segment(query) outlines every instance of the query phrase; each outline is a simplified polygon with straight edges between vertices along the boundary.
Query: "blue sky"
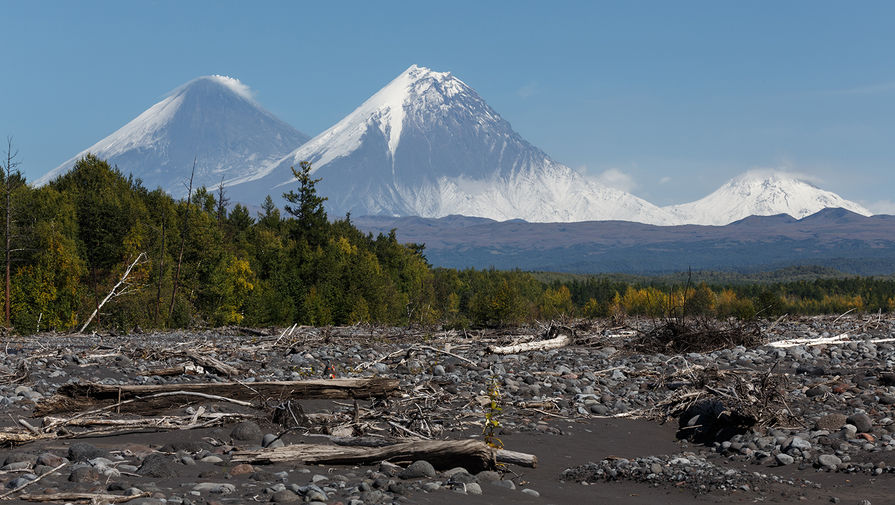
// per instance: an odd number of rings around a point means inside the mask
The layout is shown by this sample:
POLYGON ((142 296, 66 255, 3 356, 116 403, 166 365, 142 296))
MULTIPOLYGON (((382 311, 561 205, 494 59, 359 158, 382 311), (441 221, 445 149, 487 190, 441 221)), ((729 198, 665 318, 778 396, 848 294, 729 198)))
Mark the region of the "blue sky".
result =
POLYGON ((258 101, 277 116, 312 136, 339 120, 412 63, 455 74, 471 86, 525 138, 561 162, 594 175, 657 204, 680 203, 702 197, 735 175, 754 168, 777 168, 809 175, 821 186, 880 212, 895 213, 895 35, 895 2, 758 1, 742 2, 523 2, 233 2, 221 1, 65 2, 0 0, 4 21, 0 44, 4 48, 0 76, 0 136, 13 135, 27 177, 32 180, 119 128, 176 87, 200 75, 221 74, 236 77, 252 88, 258 101))

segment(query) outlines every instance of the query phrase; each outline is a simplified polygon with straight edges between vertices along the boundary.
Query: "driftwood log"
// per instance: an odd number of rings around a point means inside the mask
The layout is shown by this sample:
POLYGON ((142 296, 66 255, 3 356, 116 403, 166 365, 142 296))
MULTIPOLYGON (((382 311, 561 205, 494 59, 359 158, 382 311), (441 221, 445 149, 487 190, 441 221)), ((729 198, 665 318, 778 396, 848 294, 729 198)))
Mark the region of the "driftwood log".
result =
POLYGON ((372 464, 383 461, 405 461, 426 460, 439 470, 462 466, 472 473, 494 468, 498 462, 506 462, 531 467, 536 467, 537 458, 533 455, 495 449, 478 440, 438 441, 421 440, 399 443, 382 447, 369 447, 299 444, 260 450, 234 452, 231 461, 261 464, 281 462, 299 462, 305 464, 328 464, 357 465, 372 464))
POLYGON ((563 347, 569 345, 572 341, 570 336, 566 335, 562 335, 546 340, 533 341, 514 345, 500 346, 489 346, 489 352, 496 354, 514 354, 538 350, 546 350, 563 347))
POLYGON ((247 402, 257 400, 298 398, 309 399, 360 399, 386 397, 397 394, 399 383, 398 379, 376 378, 358 379, 328 379, 242 383, 237 382, 146 385, 113 385, 97 383, 72 383, 61 386, 57 394, 40 403, 34 410, 34 416, 44 416, 52 413, 79 411, 97 404, 121 402, 136 398, 144 398, 147 400, 134 403, 121 410, 157 410, 176 404, 181 404, 188 395, 194 396, 209 395, 223 400, 247 402))
POLYGON ((19 496, 19 499, 31 502, 73 502, 96 503, 106 503, 110 504, 117 503, 124 503, 139 498, 151 496, 151 493, 147 492, 131 495, 119 495, 99 493, 67 492, 61 492, 57 493, 46 493, 24 494, 19 496))
POLYGON ((236 368, 210 356, 203 355, 196 352, 190 352, 183 355, 204 368, 225 376, 234 376, 239 374, 239 370, 236 368))

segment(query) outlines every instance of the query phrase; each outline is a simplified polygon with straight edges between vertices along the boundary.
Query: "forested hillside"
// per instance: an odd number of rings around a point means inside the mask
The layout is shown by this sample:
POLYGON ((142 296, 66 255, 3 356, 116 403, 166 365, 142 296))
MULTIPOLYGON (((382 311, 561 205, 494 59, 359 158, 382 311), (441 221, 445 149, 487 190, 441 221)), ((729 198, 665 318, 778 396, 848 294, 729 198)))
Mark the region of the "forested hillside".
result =
POLYGON ((90 154, 76 163, 74 169, 39 189, 28 186, 7 156, 3 174, 2 225, 9 238, 3 256, 9 266, 9 326, 19 333, 78 329, 90 320, 90 328, 127 332, 140 329, 232 325, 255 326, 303 324, 324 325, 369 322, 400 325, 465 326, 495 326, 577 315, 592 317, 631 314, 660 315, 683 312, 742 317, 794 313, 895 310, 895 281, 866 278, 803 280, 798 282, 689 284, 641 279, 621 280, 605 277, 536 278, 532 273, 517 271, 435 269, 426 262, 422 245, 398 243, 394 232, 375 236, 358 231, 348 216, 332 220, 326 214, 308 163, 294 169, 298 187, 284 196, 289 203, 282 213, 269 198, 255 216, 242 205, 230 206, 226 189, 189 188, 189 199, 175 200, 160 189, 151 190, 90 154))

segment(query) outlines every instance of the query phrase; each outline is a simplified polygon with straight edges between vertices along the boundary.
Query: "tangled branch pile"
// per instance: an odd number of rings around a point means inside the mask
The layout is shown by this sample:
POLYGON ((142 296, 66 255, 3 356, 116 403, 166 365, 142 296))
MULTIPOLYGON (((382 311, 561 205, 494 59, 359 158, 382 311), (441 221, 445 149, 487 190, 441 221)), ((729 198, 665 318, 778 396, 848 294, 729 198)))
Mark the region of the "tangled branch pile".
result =
POLYGON ((642 332, 630 345, 636 352, 651 353, 680 354, 694 352, 706 352, 738 346, 753 347, 764 344, 766 340, 761 334, 757 325, 747 325, 728 322, 724 323, 709 319, 670 318, 648 331, 642 332))

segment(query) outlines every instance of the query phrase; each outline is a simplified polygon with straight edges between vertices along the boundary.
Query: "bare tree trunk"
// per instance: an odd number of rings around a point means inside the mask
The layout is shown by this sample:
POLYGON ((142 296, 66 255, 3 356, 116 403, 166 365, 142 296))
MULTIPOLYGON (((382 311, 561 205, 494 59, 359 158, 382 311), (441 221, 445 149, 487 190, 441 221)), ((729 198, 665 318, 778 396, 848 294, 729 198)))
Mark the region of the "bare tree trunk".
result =
POLYGON ((12 250, 11 243, 11 216, 12 212, 11 201, 11 194, 13 190, 13 182, 12 178, 13 172, 20 163, 15 161, 19 151, 13 151, 12 141, 12 137, 7 137, 7 141, 6 160, 5 165, 0 166, 3 170, 5 193, 5 266, 6 270, 5 295, 4 301, 5 311, 5 326, 10 328, 11 318, 11 254, 12 250))
POLYGON ((219 229, 223 229, 223 221, 226 216, 226 213, 229 202, 229 198, 227 198, 225 194, 224 181, 222 177, 218 187, 218 195, 216 209, 216 215, 219 229))
POLYGON ((157 286, 157 293, 155 303, 154 321, 157 326, 159 324, 158 320, 160 311, 162 284, 162 280, 164 273, 164 261, 166 249, 166 243, 165 241, 166 235, 167 205, 163 209, 162 224, 161 247, 159 256, 159 260, 157 286))
POLYGON ((185 210, 184 222, 181 231, 181 242, 179 250, 178 259, 173 284, 171 299, 168 316, 169 320, 173 315, 174 308, 177 291, 179 286, 180 274, 185 243, 188 233, 189 219, 191 204, 192 185, 196 166, 197 159, 195 157, 189 181, 188 192, 186 202, 187 206, 185 210))
POLYGON ((135 260, 127 268, 119 282, 114 285, 112 289, 104 299, 98 304, 96 308, 81 328, 79 333, 83 333, 86 328, 90 323, 98 314, 101 307, 107 303, 110 299, 116 295, 116 291, 124 284, 131 271, 143 257, 146 254, 142 251, 135 260))

